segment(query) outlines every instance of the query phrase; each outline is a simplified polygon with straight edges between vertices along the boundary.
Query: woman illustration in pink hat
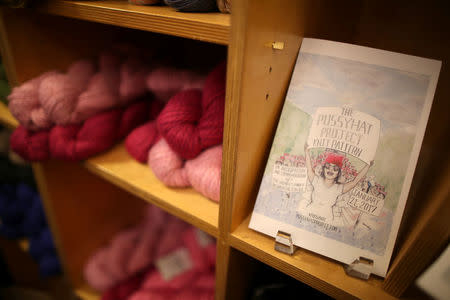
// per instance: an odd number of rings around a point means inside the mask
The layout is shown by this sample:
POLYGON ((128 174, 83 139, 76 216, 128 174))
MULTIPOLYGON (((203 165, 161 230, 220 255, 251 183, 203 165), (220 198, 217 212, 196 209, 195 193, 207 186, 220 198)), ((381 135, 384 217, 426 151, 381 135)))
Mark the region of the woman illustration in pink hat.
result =
POLYGON ((333 153, 329 153, 325 160, 320 173, 320 176, 316 175, 312 167, 310 155, 307 144, 305 144, 305 149, 307 173, 307 177, 313 188, 310 201, 304 207, 309 216, 317 219, 325 223, 340 226, 342 223, 335 219, 333 215, 333 208, 335 205, 339 196, 348 192, 356 186, 367 173, 369 169, 373 164, 373 160, 363 168, 353 180, 342 184, 338 181, 340 177, 344 156, 333 153))

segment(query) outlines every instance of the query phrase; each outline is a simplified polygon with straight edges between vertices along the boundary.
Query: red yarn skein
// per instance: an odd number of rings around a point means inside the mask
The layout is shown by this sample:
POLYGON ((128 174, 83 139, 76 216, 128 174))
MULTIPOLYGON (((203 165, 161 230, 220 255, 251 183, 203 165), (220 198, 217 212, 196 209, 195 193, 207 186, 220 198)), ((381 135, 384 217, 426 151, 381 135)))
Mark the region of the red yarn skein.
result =
POLYGON ((159 101, 153 101, 150 106, 149 121, 146 123, 134 129, 127 137, 125 141, 125 146, 129 154, 133 157, 138 161, 143 163, 147 162, 149 150, 159 139, 160 135, 157 129, 156 123, 154 120, 158 115, 162 109, 163 103, 159 101))
POLYGON ((148 102, 142 101, 133 104, 126 108, 119 108, 99 114, 86 120, 83 125, 55 126, 50 133, 50 149, 52 157, 64 160, 73 161, 82 160, 101 152, 111 147, 118 139, 122 138, 132 130, 136 126, 142 123, 147 118, 148 102))
POLYGON ((36 132, 32 132, 21 125, 13 131, 10 137, 10 145, 12 150, 18 154, 23 158, 30 161, 41 161, 46 160, 50 158, 49 143, 49 130, 43 130, 36 132))
POLYGON ((202 97, 202 107, 203 113, 198 125, 198 128, 204 149, 222 143, 223 137, 224 116, 226 83, 226 64, 222 63, 213 70, 208 76, 205 82, 202 97))
POLYGON ((212 146, 222 143, 225 94, 225 64, 223 63, 214 69, 207 77, 203 91, 203 95, 199 90, 192 90, 182 91, 172 97, 157 119, 158 127, 160 132, 172 149, 185 159, 191 159, 196 157, 203 150, 212 146))
POLYGON ((160 136, 159 132, 157 128, 156 122, 152 120, 137 128, 130 133, 127 137, 125 141, 125 146, 129 154, 139 162, 144 163, 148 161, 148 155, 149 151, 154 144, 159 140, 160 136))
POLYGON ((202 141, 197 127, 198 121, 202 115, 201 102, 201 90, 187 90, 180 92, 170 99, 168 103, 160 114, 157 119, 158 128, 160 132, 172 149, 184 159, 190 159, 195 157, 200 153, 203 148, 202 141))

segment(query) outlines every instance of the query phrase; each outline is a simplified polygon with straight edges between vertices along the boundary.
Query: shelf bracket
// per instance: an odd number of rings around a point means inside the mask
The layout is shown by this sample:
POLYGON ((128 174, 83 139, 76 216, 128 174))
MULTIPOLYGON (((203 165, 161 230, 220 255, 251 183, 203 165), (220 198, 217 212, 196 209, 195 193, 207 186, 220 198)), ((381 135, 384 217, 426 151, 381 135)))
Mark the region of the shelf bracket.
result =
POLYGON ((275 50, 283 50, 284 48, 284 42, 276 41, 272 42, 269 42, 265 44, 265 46, 271 48, 275 50))

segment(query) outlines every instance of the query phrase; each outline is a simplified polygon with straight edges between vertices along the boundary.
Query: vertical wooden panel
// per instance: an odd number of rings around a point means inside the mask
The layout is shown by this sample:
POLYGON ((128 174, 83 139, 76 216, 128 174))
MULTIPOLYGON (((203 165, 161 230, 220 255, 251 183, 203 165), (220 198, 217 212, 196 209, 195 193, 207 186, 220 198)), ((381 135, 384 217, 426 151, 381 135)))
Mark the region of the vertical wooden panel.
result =
POLYGON ((33 167, 40 192, 42 196, 46 213, 64 269, 69 277, 72 284, 77 287, 83 283, 83 266, 94 250, 105 244, 118 231, 139 221, 142 216, 145 202, 93 175, 77 163, 66 163, 54 161, 50 161, 46 163, 34 164, 33 167))
POLYGON ((411 230, 392 264, 383 285, 384 289, 390 293, 398 297, 409 287, 420 274, 432 261, 436 256, 448 243, 450 235, 450 228, 448 220, 450 213, 450 160, 447 159, 447 163, 444 174, 435 181, 434 188, 430 194, 423 208, 420 216, 414 223, 411 230))
POLYGON ((107 25, 96 24, 75 20, 35 13, 29 10, 3 8, 2 12, 4 29, 7 37, 8 63, 13 67, 15 75, 12 79, 12 84, 16 85, 51 69, 65 70, 75 59, 94 56, 115 42, 121 34, 121 29, 112 30, 107 25))
POLYGON ((250 1, 238 4, 232 16, 232 32, 229 55, 230 63, 228 78, 226 120, 224 147, 224 168, 230 170, 227 174, 228 178, 223 178, 227 186, 226 192, 232 199, 232 213, 226 215, 230 220, 224 224, 228 231, 234 230, 249 213, 253 205, 274 133, 301 42, 302 37, 306 34, 310 37, 327 37, 346 41, 351 39, 355 33, 353 24, 357 21, 356 13, 360 8, 353 0, 337 4, 332 1, 266 1, 250 1), (283 42, 285 47, 281 50, 272 49, 271 44, 276 41, 283 42), (320 20, 329 20, 334 26, 325 26, 320 20))

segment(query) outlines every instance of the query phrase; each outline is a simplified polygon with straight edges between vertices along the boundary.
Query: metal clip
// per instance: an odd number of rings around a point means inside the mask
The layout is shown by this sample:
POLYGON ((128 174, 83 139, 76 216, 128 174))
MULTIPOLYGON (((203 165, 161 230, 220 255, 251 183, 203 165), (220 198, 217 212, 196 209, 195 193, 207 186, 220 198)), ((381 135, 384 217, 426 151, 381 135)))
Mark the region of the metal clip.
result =
POLYGON ((275 244, 274 249, 277 251, 287 254, 292 255, 294 252, 296 247, 294 246, 292 241, 291 234, 282 231, 278 231, 276 236, 275 239, 275 244))
POLYGON ((366 280, 369 278, 373 268, 373 260, 368 259, 363 257, 359 257, 361 258, 355 260, 354 262, 349 265, 346 265, 344 268, 347 275, 358 278, 366 280))

